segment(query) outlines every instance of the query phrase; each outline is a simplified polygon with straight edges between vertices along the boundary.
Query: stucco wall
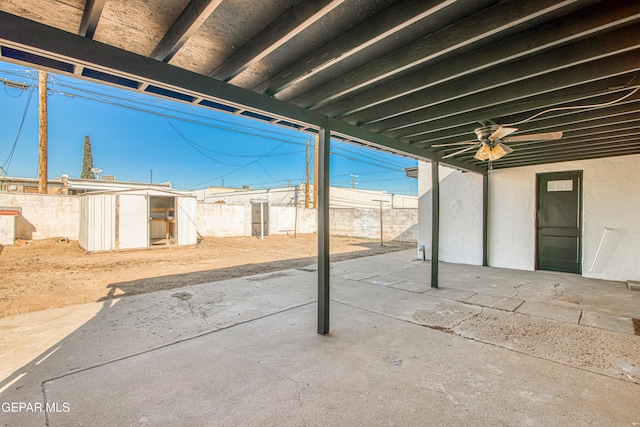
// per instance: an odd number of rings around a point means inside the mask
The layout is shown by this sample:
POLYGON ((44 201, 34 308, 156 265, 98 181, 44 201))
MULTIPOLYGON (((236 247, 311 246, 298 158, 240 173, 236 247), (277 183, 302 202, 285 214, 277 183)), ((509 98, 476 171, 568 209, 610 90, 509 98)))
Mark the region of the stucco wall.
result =
POLYGON ((583 170, 583 217, 582 264, 583 276, 613 280, 640 280, 640 173, 640 156, 625 156, 612 158, 492 171, 489 180, 489 236, 490 242, 489 261, 492 266, 533 270, 535 266, 535 232, 536 173, 583 170), (604 233, 605 227, 609 228, 595 266, 593 262, 604 233))
POLYGON ((234 205, 207 203, 197 203, 196 208, 196 216, 197 232, 202 236, 220 237, 247 236, 251 236, 251 218, 250 205, 234 205))
MULTIPOLYGON (((477 265, 482 265, 482 176, 474 173, 464 173, 450 168, 439 166, 440 190, 440 232, 439 257, 441 261, 477 265)), ((431 172, 431 163, 419 162, 418 186, 419 190, 419 210, 418 243, 425 246, 427 259, 431 258, 432 215, 431 172)))
POLYGON ((48 195, 17 193, 0 193, 0 206, 18 207, 22 209, 21 215, 16 217, 15 228, 15 238, 20 239, 40 239, 56 237, 65 237, 75 240, 79 238, 80 211, 80 199, 76 196, 48 195))
MULTIPOLYGON (((536 232, 536 173, 568 171, 583 171, 583 226, 581 259, 583 276, 611 280, 640 280, 640 172, 640 156, 625 156, 604 159, 569 162, 491 171, 489 177, 489 266, 527 270, 535 270, 536 232), (595 266, 594 261, 601 242, 602 246, 595 266), (610 229, 602 241, 605 227, 610 229)), ((482 178, 479 174, 464 173, 440 167, 441 188, 440 235, 440 259, 444 261, 482 265, 482 178)), ((429 163, 419 162, 420 203, 419 208, 419 244, 425 244, 429 259, 431 244, 431 167, 429 163)))
POLYGON ((3 246, 9 246, 14 244, 15 234, 15 228, 16 216, 0 215, 0 248, 3 246))

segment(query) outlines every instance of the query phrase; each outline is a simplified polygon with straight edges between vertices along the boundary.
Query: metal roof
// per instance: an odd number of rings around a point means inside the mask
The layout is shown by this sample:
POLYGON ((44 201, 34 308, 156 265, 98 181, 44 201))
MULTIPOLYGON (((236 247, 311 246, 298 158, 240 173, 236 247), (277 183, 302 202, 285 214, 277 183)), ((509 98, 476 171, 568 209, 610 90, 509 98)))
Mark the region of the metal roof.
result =
POLYGON ((474 149, 446 159, 441 158, 465 146, 433 147, 441 144, 475 141, 474 129, 487 124, 512 125, 520 130, 511 136, 560 131, 564 134, 560 140, 508 143, 515 151, 493 163, 493 169, 640 153, 640 94, 632 91, 640 86, 640 3, 636 0, 577 1, 565 0, 300 0, 22 0, 0 2, 0 52, 3 59, 269 122, 312 132, 326 126, 339 138, 479 172, 487 171, 488 164, 474 159, 474 149))

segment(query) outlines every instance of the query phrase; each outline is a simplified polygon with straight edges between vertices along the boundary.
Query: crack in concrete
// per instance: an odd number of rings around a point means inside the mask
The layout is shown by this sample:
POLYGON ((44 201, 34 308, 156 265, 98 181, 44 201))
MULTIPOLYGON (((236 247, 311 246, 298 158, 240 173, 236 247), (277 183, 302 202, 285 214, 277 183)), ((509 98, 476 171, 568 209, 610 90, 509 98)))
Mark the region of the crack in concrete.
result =
POLYGON ((300 383, 292 378, 285 376, 280 375, 270 370, 268 370, 275 375, 282 379, 290 381, 295 384, 295 388, 296 400, 300 408, 300 414, 299 416, 305 427, 307 426, 307 421, 304 416, 304 406, 300 391, 300 383))
POLYGON ((201 309, 197 310, 191 302, 192 301, 188 300, 186 301, 188 310, 194 317, 198 317, 202 319, 207 326, 211 326, 210 325, 208 321, 207 314, 206 310, 201 309))
MULTIPOLYGON (((462 319, 461 319, 452 326, 452 329, 459 327, 464 323, 471 321, 477 318, 483 314, 484 312, 484 307, 480 306, 480 312, 472 314, 472 315, 466 318, 462 319)), ((456 335, 460 336, 461 335, 456 332, 456 335)))
MULTIPOLYGON (((478 343, 483 345, 483 349, 487 346, 500 349, 538 359, 551 363, 611 379, 623 382, 629 384, 640 385, 640 381, 638 381, 634 378, 629 378, 631 381, 619 377, 573 365, 565 362, 538 355, 525 351, 503 345, 498 343, 467 335, 451 328, 438 325, 430 325, 419 323, 409 319, 396 317, 387 313, 377 311, 347 303, 339 300, 331 299, 333 302, 354 308, 363 310, 400 321, 438 331, 447 333, 460 338, 478 343)), ((482 315, 484 310, 481 306, 481 311, 459 321, 454 327, 460 327, 463 323, 468 322, 482 315)))

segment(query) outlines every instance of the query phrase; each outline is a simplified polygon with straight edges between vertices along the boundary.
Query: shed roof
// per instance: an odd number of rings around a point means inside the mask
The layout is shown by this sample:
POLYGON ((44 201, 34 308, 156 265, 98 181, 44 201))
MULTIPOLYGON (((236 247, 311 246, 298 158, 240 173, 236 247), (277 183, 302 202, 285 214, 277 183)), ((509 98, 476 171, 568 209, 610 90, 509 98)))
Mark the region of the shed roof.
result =
POLYGON ((190 197, 195 198, 196 196, 193 192, 189 192, 173 190, 166 190, 150 187, 145 188, 117 189, 110 190, 87 192, 79 196, 84 197, 89 197, 97 195, 109 194, 120 195, 140 195, 160 197, 190 197))

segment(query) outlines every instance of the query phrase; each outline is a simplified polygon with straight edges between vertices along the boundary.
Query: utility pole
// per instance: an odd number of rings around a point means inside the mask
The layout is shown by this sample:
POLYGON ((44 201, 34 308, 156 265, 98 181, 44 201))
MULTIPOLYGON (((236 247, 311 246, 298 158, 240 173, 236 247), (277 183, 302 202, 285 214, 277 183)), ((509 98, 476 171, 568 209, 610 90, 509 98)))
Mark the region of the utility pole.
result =
POLYGON ((44 71, 40 71, 39 74, 39 150, 39 193, 43 194, 47 194, 48 190, 47 186, 48 168, 48 132, 47 109, 47 73, 44 71))
POLYGON ((309 190, 310 174, 310 141, 307 141, 306 146, 306 174, 305 197, 305 208, 309 208, 309 199, 310 193, 309 195, 310 188, 309 190))
POLYGON ((316 209, 317 207, 318 191, 318 187, 317 183, 318 179, 318 151, 319 135, 316 135, 315 139, 314 148, 314 169, 313 192, 313 208, 316 209))
POLYGON ((153 183, 153 172, 151 168, 150 171, 150 183, 153 183))
POLYGON ((350 174, 351 178, 351 188, 354 189, 356 184, 359 184, 355 181, 357 177, 358 179, 358 175, 352 174, 350 174))

